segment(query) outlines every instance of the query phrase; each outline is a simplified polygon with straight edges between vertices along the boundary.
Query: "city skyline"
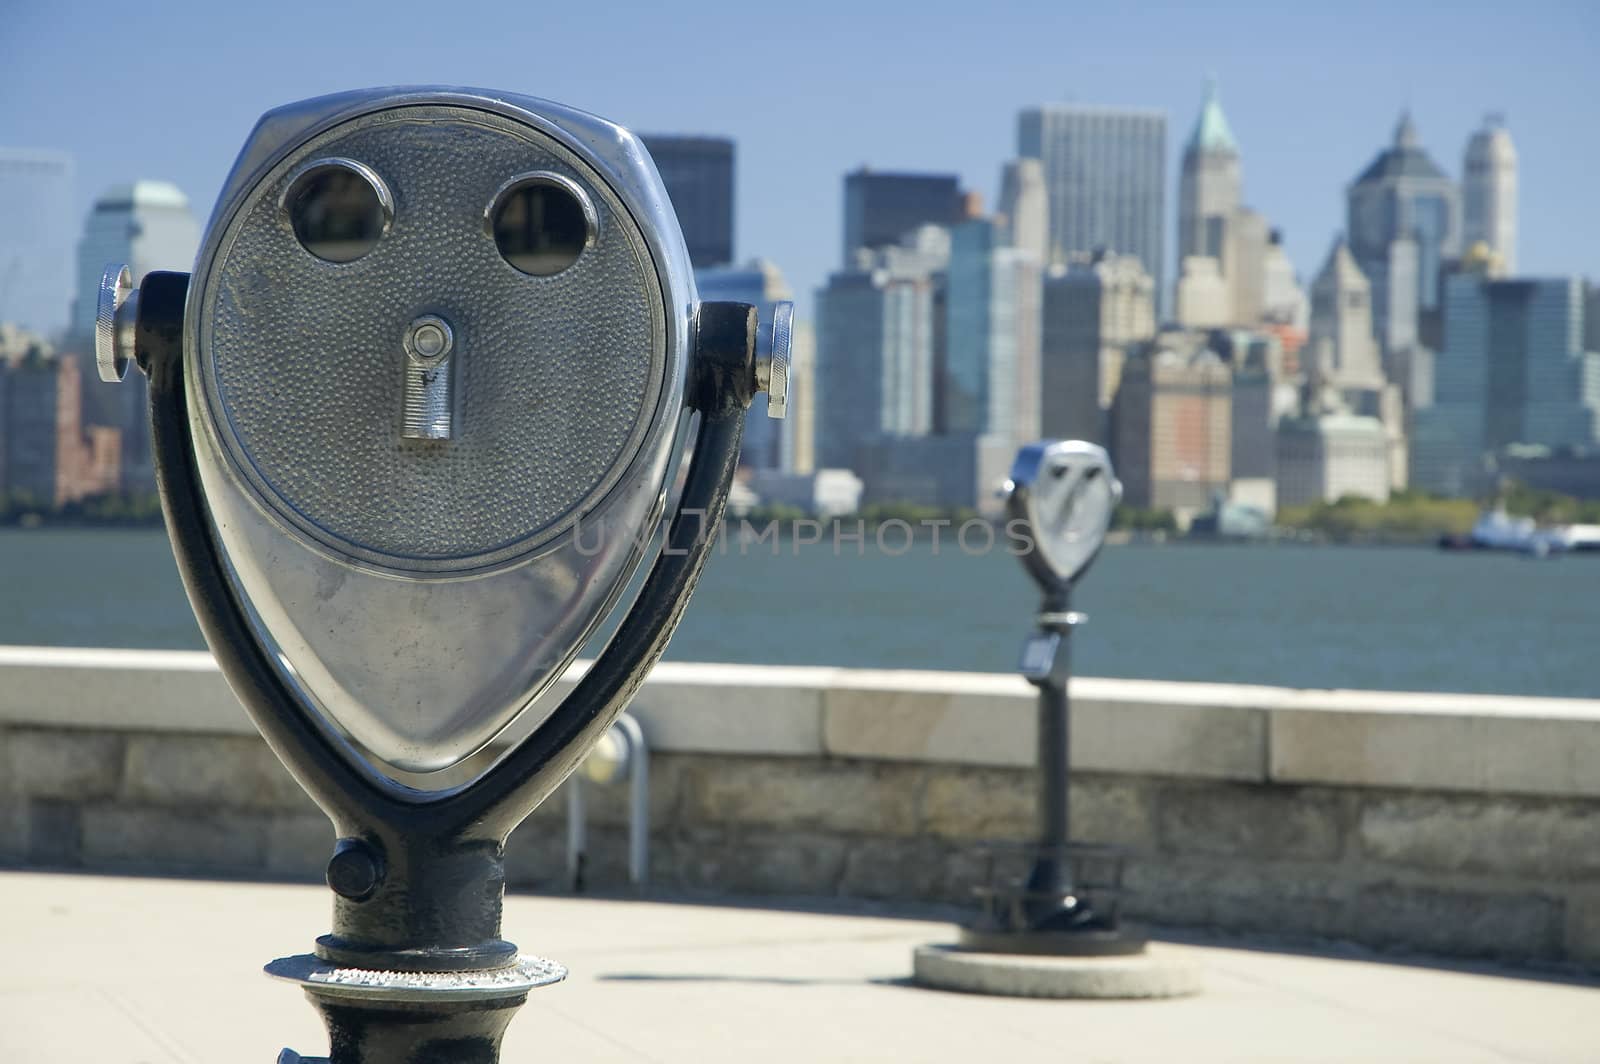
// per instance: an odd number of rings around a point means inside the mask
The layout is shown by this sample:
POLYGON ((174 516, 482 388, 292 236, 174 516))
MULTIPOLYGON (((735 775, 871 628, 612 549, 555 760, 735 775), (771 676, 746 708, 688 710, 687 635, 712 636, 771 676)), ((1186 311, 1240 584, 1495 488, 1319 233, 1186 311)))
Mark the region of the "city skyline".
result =
MULTIPOLYGON (((970 28, 926 11, 909 16, 826 6, 790 31, 790 66, 749 84, 733 84, 717 64, 676 64, 663 84, 659 59, 705 37, 651 13, 610 21, 613 67, 597 73, 586 55, 552 52, 531 77, 515 25, 489 39, 475 32, 485 21, 463 8, 459 21, 426 35, 400 35, 381 51, 351 52, 340 44, 378 14, 404 22, 410 7, 318 9, 320 36, 231 33, 233 12, 200 8, 164 21, 162 41, 138 42, 150 29, 133 24, 115 40, 82 32, 82 16, 34 9, 10 14, 14 38, 29 43, 0 77, 9 98, 30 101, 0 115, 0 145, 64 150, 77 160, 76 221, 106 186, 144 176, 176 181, 203 216, 251 121, 272 105, 353 85, 429 81, 475 83, 533 92, 591 108, 639 129, 730 136, 740 151, 736 260, 762 255, 780 264, 804 303, 837 261, 840 175, 859 167, 956 173, 993 208, 1019 111, 1065 98, 1077 103, 1157 108, 1169 117, 1165 196, 1176 199, 1177 169, 1206 74, 1216 75, 1233 132, 1247 161, 1248 201, 1285 231, 1289 255, 1303 279, 1311 278, 1342 220, 1345 184, 1387 141, 1401 110, 1410 109, 1424 147, 1458 180, 1462 148, 1488 112, 1504 113, 1522 159, 1519 272, 1530 275, 1596 274, 1594 253, 1576 235, 1600 230, 1600 206, 1582 177, 1600 163, 1600 143, 1570 133, 1584 126, 1582 85, 1598 83, 1585 58, 1600 33, 1600 17, 1578 7, 1551 7, 1542 20, 1475 9, 1444 21, 1418 8, 1343 5, 1336 14, 1252 9, 1244 22, 1213 12, 1163 11, 1159 18, 1095 11, 1066 14, 1036 5, 1008 5, 970 28), (144 99, 180 100, 157 116, 132 108, 119 123, 95 123, 88 88, 61 87, 51 72, 77 68, 118 69, 144 99), (1491 82, 1465 57, 1493 50, 1540 57, 1491 82), (162 135, 163 120, 179 116, 183 135, 162 135), (1319 68, 1339 77, 1340 93, 1329 94, 1319 68), (271 60, 271 77, 237 76, 271 60), (999 55, 983 43, 1002 36, 1009 50, 999 55), (941 77, 955 63, 974 76, 941 77), (286 47, 301 56, 293 65, 280 62, 286 47), (904 47, 878 48, 886 32, 904 47)), ((1175 210, 1167 210, 1164 273, 1174 277, 1175 210)), ((541 13, 538 27, 559 32, 573 13, 541 13)))

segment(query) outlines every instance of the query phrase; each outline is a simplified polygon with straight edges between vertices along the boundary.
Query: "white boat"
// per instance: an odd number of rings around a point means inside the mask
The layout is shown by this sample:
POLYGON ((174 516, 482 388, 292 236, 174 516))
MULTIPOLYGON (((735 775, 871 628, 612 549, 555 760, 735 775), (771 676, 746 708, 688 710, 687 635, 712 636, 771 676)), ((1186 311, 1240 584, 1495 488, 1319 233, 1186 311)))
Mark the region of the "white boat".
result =
POLYGON ((1600 525, 1575 525, 1542 527, 1531 517, 1510 515, 1499 507, 1483 512, 1469 534, 1468 541, 1472 548, 1515 551, 1542 557, 1575 550, 1600 550, 1600 525))

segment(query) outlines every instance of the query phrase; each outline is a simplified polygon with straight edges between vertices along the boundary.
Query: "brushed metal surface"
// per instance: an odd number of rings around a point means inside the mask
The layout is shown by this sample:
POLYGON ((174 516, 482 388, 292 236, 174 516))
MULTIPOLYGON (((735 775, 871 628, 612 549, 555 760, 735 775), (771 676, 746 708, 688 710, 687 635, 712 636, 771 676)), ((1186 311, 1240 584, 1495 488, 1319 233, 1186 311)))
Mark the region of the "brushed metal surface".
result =
POLYGON ((535 729, 556 706, 549 687, 627 592, 638 567, 660 548, 647 538, 660 521, 690 427, 682 392, 697 300, 687 253, 658 174, 638 139, 619 125, 546 101, 467 89, 423 88, 347 93, 281 108, 262 119, 228 177, 197 261, 184 330, 191 433, 212 525, 228 557, 231 579, 287 681, 331 736, 368 770, 425 790, 457 785, 429 781, 482 748, 515 720, 535 729), (583 185, 596 210, 596 238, 572 267, 552 277, 531 277, 506 264, 481 221, 488 202, 507 179, 532 171, 556 171, 583 185), (301 248, 277 203, 296 169, 324 155, 370 166, 394 197, 393 224, 371 252, 347 264, 319 260, 301 248), (449 439, 403 439, 407 328, 430 314, 449 322, 452 419, 449 439))
POLYGON ((264 181, 254 202, 235 217, 217 253, 201 301, 200 365, 222 438, 243 471, 285 519, 320 542, 396 568, 471 569, 549 539, 613 486, 644 435, 662 382, 665 338, 659 283, 641 234, 616 197, 574 153, 528 127, 501 116, 464 108, 420 106, 354 119, 300 145, 264 181), (597 238, 571 268, 551 277, 530 277, 506 263, 481 224, 482 213, 507 176, 532 170, 559 171, 589 189, 599 215, 597 238), (307 253, 284 223, 278 205, 293 173, 322 157, 357 160, 378 174, 395 198, 394 223, 372 252, 350 263, 331 263, 307 253), (415 317, 441 315, 455 331, 453 374, 459 414, 449 447, 396 445, 404 402, 402 337, 415 317))
POLYGON ((1086 571, 1103 543, 1123 491, 1104 448, 1084 441, 1045 440, 1023 446, 1015 459, 1008 487, 1008 515, 1025 522, 1034 544, 1022 557, 1025 566, 1045 588, 1069 585, 1086 571))

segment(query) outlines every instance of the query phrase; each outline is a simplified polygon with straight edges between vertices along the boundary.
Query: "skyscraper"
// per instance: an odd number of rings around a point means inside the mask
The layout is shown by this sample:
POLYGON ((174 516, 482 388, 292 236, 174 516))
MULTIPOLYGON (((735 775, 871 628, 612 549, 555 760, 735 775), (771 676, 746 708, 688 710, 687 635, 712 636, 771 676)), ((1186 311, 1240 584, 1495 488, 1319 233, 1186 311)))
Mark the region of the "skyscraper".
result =
POLYGON ((877 172, 864 167, 845 176, 842 267, 852 269, 858 250, 879 250, 899 244, 908 234, 924 225, 952 226, 964 216, 965 204, 957 175, 877 172))
POLYGON ((147 180, 114 187, 98 198, 88 217, 78 247, 78 285, 70 344, 83 371, 83 423, 116 428, 122 433, 122 491, 135 495, 155 492, 146 408, 147 382, 142 374, 135 373, 119 386, 98 381, 92 365, 94 327, 100 282, 107 264, 128 264, 136 284, 151 270, 191 270, 198 248, 199 230, 184 193, 168 182, 147 180))
POLYGON ((1241 168, 1238 148, 1220 105, 1214 80, 1207 79, 1200 115, 1184 148, 1180 177, 1178 215, 1179 266, 1189 256, 1208 256, 1218 259, 1226 273, 1227 231, 1241 202, 1241 168))
POLYGON ((1166 115, 1159 111, 1063 104, 1053 104, 1022 110, 1018 120, 1018 156, 1041 159, 1047 189, 1051 258, 1100 249, 1136 255, 1155 282, 1158 294, 1164 291, 1164 191, 1166 179, 1166 115))
POLYGON ((169 182, 145 180, 108 189, 95 203, 87 219, 78 247, 78 281, 72 328, 76 337, 93 337, 100 283, 107 264, 128 264, 136 285, 149 270, 191 270, 198 249, 199 229, 184 193, 169 182))
POLYGON ((1517 155, 1509 133, 1499 115, 1486 117, 1483 127, 1469 139, 1463 162, 1463 239, 1465 248, 1482 241, 1497 258, 1500 272, 1508 276, 1516 273, 1517 211, 1517 155))
POLYGON ((939 422, 946 432, 996 436, 1012 449, 1038 436, 1040 415, 1040 343, 1042 272, 1038 260, 1028 251, 1002 245, 995 221, 975 218, 952 229, 947 298, 946 371, 942 391, 945 406, 939 422))
POLYGON ((34 349, 19 359, 0 365, 0 488, 44 507, 59 507, 70 502, 115 490, 118 485, 121 434, 111 427, 84 427, 81 422, 81 371, 76 359, 34 349))
POLYGON ((1231 371, 1220 357, 1187 334, 1160 337, 1137 346, 1125 362, 1114 408, 1113 456, 1129 505, 1198 512, 1209 506, 1215 493, 1227 491, 1231 475, 1232 429, 1231 371))
POLYGON ((1470 494, 1481 488, 1485 457, 1514 444, 1592 446, 1600 442, 1600 353, 1584 350, 1584 283, 1576 278, 1497 280, 1487 276, 1487 263, 1480 260, 1447 279, 1445 301, 1445 344, 1436 363, 1434 406, 1417 412, 1412 479, 1417 486, 1445 494, 1470 494))
POLYGON ((1262 302, 1262 319, 1266 322, 1302 329, 1307 327, 1309 309, 1308 302, 1291 262, 1284 250, 1280 232, 1273 230, 1269 233, 1268 244, 1263 255, 1262 302))
POLYGON ((732 140, 720 137, 649 134, 641 136, 659 171, 683 233, 692 264, 697 269, 725 265, 734 261, 735 147, 732 140))
POLYGON ((1042 165, 1036 158, 1011 159, 1003 166, 997 220, 1001 226, 1003 242, 1008 246, 1029 251, 1041 265, 1050 262, 1048 219, 1048 201, 1042 165))
POLYGON ((1312 287, 1309 350, 1310 358, 1331 387, 1340 391, 1380 391, 1386 384, 1373 332, 1371 291, 1369 284, 1352 255, 1346 242, 1341 238, 1335 241, 1312 287))
POLYGON ((1093 256, 1076 256, 1066 264, 1052 266, 1044 282, 1041 354, 1041 435, 1053 438, 1073 438, 1107 444, 1106 415, 1118 387, 1122 365, 1129 345, 1152 338, 1156 328, 1154 283, 1135 256, 1102 254, 1093 256))
POLYGON ((1350 251, 1371 286, 1374 326, 1386 359, 1416 340, 1420 315, 1438 310, 1444 264, 1462 250, 1459 195, 1456 185, 1423 150, 1409 113, 1403 113, 1396 127, 1392 144, 1378 154, 1347 189, 1347 229, 1350 251))
POLYGON ((1209 343, 1231 368, 1230 453, 1230 500, 1257 507, 1270 514, 1276 509, 1276 429, 1279 419, 1277 387, 1283 375, 1283 355, 1281 339, 1270 331, 1232 330, 1214 332, 1209 343))
POLYGON ((56 152, 0 148, 0 258, 0 322, 13 322, 36 332, 54 334, 67 324, 72 296, 73 165, 70 157, 56 152))
POLYGON ((1224 258, 1224 270, 1228 287, 1232 323, 1252 326, 1263 322, 1267 312, 1266 294, 1268 261, 1273 251, 1273 236, 1271 227, 1264 215, 1252 209, 1241 207, 1234 211, 1227 229, 1227 246, 1224 258))
POLYGON ((928 226, 912 235, 905 244, 860 256, 860 268, 835 272, 817 295, 817 414, 816 463, 823 468, 855 468, 860 448, 886 437, 922 436, 931 430, 933 417, 933 378, 939 325, 936 313, 942 271, 949 256, 948 238, 942 229, 928 226))
POLYGON ((1204 329, 1218 328, 1233 323, 1229 285, 1221 270, 1221 263, 1218 258, 1209 256, 1188 256, 1182 260, 1176 291, 1176 322, 1185 328, 1204 329))

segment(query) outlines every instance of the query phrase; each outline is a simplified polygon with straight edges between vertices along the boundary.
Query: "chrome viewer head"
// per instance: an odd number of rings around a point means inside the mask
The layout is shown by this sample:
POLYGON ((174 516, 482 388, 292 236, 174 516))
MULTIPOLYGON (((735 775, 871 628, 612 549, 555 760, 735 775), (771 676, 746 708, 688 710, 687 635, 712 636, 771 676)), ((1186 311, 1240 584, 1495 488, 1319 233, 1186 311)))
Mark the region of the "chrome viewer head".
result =
MULTIPOLYGON (((700 312, 691 267, 667 194, 641 141, 622 127, 550 102, 462 88, 355 91, 271 111, 256 127, 225 184, 189 284, 183 328, 184 380, 195 465, 211 528, 236 596, 291 687, 350 754, 388 778, 427 788, 514 724, 525 735, 555 708, 549 689, 622 598, 664 516, 690 423, 685 398, 700 312)), ((133 343, 127 276, 113 271, 101 297, 101 373, 119 378, 133 343)), ((779 344, 757 366, 758 381, 784 387, 788 319, 779 344)))
POLYGON ((1008 517, 1025 523, 1034 546, 1022 556, 1028 571, 1047 592, 1066 589, 1087 570, 1104 540, 1122 492, 1105 449, 1082 441, 1046 440, 1027 445, 1019 451, 1006 486, 1008 517))

